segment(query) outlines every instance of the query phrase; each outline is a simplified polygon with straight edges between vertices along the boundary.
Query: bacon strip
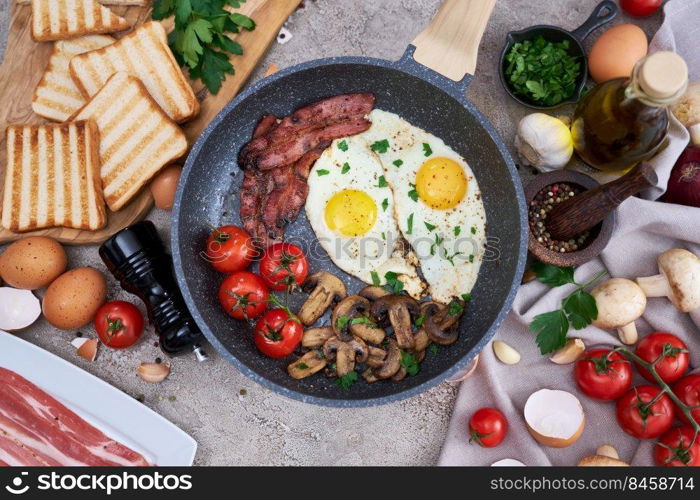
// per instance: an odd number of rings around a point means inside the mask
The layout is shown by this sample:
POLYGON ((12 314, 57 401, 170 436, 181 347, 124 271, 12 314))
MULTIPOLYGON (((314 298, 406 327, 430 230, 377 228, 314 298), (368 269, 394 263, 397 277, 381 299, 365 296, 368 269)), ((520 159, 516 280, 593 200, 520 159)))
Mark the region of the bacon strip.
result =
POLYGON ((100 466, 142 466, 149 465, 143 456, 110 438, 23 377, 7 369, 0 368, 0 461, 13 465, 59 465, 68 466, 77 465, 100 466))
POLYGON ((371 124, 365 117, 373 110, 375 100, 374 94, 358 93, 335 96, 296 110, 293 114, 280 120, 271 114, 263 116, 254 131, 252 140, 242 148, 239 158, 239 165, 244 171, 240 202, 240 215, 244 228, 252 235, 259 246, 264 248, 283 239, 285 226, 296 219, 305 202, 308 193, 307 178, 313 164, 334 139, 350 136, 367 130, 371 124))

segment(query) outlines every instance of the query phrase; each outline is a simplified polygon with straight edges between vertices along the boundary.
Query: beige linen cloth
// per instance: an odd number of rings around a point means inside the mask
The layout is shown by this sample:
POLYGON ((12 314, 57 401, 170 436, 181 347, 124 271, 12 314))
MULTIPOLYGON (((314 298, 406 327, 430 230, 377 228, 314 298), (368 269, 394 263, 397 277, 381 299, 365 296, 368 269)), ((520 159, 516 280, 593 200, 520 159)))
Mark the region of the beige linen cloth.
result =
MULTIPOLYGON (((535 334, 527 330, 535 315, 559 308, 562 299, 574 289, 572 285, 551 289, 538 282, 530 282, 519 290, 511 312, 495 337, 511 345, 522 354, 519 364, 509 366, 497 361, 489 344, 482 352, 479 365, 473 376, 462 383, 438 465, 489 465, 501 459, 514 458, 530 466, 572 466, 585 456, 594 454, 598 445, 611 444, 617 449, 622 459, 636 465, 653 465, 653 441, 641 442, 624 433, 616 423, 614 403, 602 403, 589 398, 578 391, 572 377, 572 365, 556 365, 540 354, 535 342, 535 334), (559 389, 571 392, 581 400, 586 416, 585 430, 581 438, 569 448, 558 449, 542 447, 528 433, 523 416, 523 408, 528 395, 542 388, 559 389), (468 421, 473 412, 484 406, 495 406, 506 415, 509 425, 507 436, 499 447, 488 449, 469 443, 468 421)), ((668 148, 653 160, 659 179, 659 187, 645 194, 646 199, 630 198, 620 206, 613 238, 600 257, 578 268, 575 275, 578 282, 583 283, 605 268, 612 277, 632 278, 657 274, 656 255, 670 248, 685 248, 700 256, 700 209, 651 201, 662 194, 675 161, 688 142, 688 133, 674 118, 670 128, 671 143, 668 148)), ((691 82, 700 79, 700 0, 672 0, 665 5, 665 21, 652 41, 650 50, 675 50, 688 61, 691 82)), ((658 330, 671 332, 681 337, 688 345, 691 355, 691 367, 700 368, 700 309, 688 314, 677 311, 666 298, 649 299, 645 315, 636 322, 641 336, 658 330)), ((570 331, 569 335, 582 338, 588 348, 598 345, 620 345, 615 333, 590 326, 580 331, 570 331)), ((635 384, 646 383, 637 374, 635 384)))

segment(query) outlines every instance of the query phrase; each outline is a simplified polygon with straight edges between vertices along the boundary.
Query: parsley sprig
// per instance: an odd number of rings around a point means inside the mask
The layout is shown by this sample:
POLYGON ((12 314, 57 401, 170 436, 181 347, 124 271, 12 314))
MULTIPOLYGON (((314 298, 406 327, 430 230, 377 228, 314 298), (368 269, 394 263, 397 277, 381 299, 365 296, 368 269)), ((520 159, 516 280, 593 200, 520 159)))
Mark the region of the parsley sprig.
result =
POLYGON ((191 79, 200 79, 212 94, 217 94, 227 74, 234 74, 234 68, 229 59, 229 54, 242 55, 243 50, 240 44, 228 36, 229 33, 237 33, 242 29, 250 31, 255 29, 255 22, 245 15, 227 10, 226 7, 238 8, 246 0, 154 0, 152 16, 157 21, 175 15, 175 29, 167 36, 170 47, 176 59, 181 66, 188 66, 191 79))
POLYGON ((566 345, 568 331, 570 326, 577 330, 583 329, 599 316, 595 299, 586 289, 594 284, 608 273, 602 271, 592 279, 584 283, 578 283, 574 278, 574 267, 559 267, 535 261, 531 267, 539 281, 553 288, 570 284, 576 285, 577 289, 562 300, 562 307, 556 310, 540 314, 534 317, 529 329, 537 334, 536 341, 542 354, 550 353, 566 345))

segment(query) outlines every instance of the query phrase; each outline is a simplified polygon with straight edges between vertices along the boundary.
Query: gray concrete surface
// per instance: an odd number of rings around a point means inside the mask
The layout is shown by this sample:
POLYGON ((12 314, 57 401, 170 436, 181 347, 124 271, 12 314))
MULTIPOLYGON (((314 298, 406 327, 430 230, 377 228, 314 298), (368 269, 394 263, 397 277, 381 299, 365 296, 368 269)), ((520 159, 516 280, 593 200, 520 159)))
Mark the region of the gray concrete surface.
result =
MULTIPOLYGON (((172 375, 161 385, 147 385, 136 376, 135 371, 140 362, 160 357, 151 328, 137 346, 124 352, 102 348, 95 363, 87 363, 77 357, 70 343, 74 333, 57 331, 41 320, 19 336, 74 363, 135 397, 142 394, 145 404, 191 434, 200 443, 195 463, 202 465, 430 465, 436 462, 451 413, 457 387, 447 382, 423 394, 402 402, 375 408, 341 410, 315 407, 289 400, 264 389, 247 379, 210 349, 211 361, 199 365, 190 357, 172 360, 172 375)), ((251 79, 258 79, 271 62, 283 67, 314 58, 336 55, 364 55, 396 60, 410 41, 428 22, 439 5, 439 0, 357 0, 350 2, 339 0, 305 0, 305 7, 296 12, 287 24, 294 37, 285 45, 275 44, 251 79)), ((493 123, 508 144, 512 143, 515 124, 529 111, 510 100, 500 86, 497 73, 497 61, 506 32, 539 23, 556 24, 571 29, 582 23, 596 4, 596 0, 499 0, 483 39, 475 78, 468 95, 493 123)), ((69 248, 70 266, 91 265, 104 270, 94 247, 69 248)), ((164 238, 168 238, 169 214, 155 209, 150 217, 160 229, 164 238)), ((638 22, 651 36, 661 20, 658 15, 638 22)), ((130 299, 114 282, 110 280, 110 299, 130 299)), ((0 2, 0 25, 5 26, 8 18, 8 0, 0 2)), ((522 168, 523 180, 527 180, 531 174, 522 168)), ((615 22, 630 22, 623 14, 615 22)), ((89 327, 84 334, 95 334, 89 327)), ((561 109, 562 115, 571 110, 561 109)))

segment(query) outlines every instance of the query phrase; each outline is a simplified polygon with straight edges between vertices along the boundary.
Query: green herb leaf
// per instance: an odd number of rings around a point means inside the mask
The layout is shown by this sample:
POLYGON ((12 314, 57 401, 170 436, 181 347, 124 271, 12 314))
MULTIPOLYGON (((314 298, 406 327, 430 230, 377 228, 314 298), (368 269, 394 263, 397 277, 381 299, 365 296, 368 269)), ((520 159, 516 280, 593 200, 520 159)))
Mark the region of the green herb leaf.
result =
POLYGON ((152 18, 155 20, 161 20, 166 18, 170 16, 174 13, 175 4, 175 0, 155 0, 153 4, 152 18))
POLYGON ((389 147, 389 141, 386 139, 383 140, 374 142, 371 146, 371 149, 376 152, 381 153, 381 154, 386 153, 389 147))
POLYGON ((468 258, 469 262, 472 263, 474 262, 474 255, 472 254, 470 254, 468 258))
POLYGON ((409 183, 409 184, 412 188, 408 193, 409 198, 410 198, 415 202, 417 202, 419 196, 416 188, 415 184, 409 183))
POLYGON ((316 171, 318 175, 318 176, 322 176, 327 175, 330 173, 329 170, 324 169, 320 169, 316 171))
POLYGON ((298 369, 303 370, 305 370, 309 368, 310 367, 306 364, 304 363, 300 363, 296 365, 298 369))
POLYGON ((429 157, 433 152, 429 144, 427 143, 423 143, 422 145, 425 157, 429 157))
POLYGON ((348 145, 346 140, 343 140, 338 143, 338 147, 341 151, 345 152, 348 151, 348 145))
POLYGON ((339 316, 336 321, 336 326, 339 330, 343 330, 347 325, 350 320, 350 317, 346 316, 339 316))
POLYGON ((433 343, 433 344, 430 345, 428 349, 430 354, 435 355, 439 352, 439 347, 438 345, 433 343))
POLYGON ((373 285, 378 286, 380 285, 381 281, 379 276, 377 272, 376 271, 372 271, 370 272, 371 276, 373 285))
POLYGON ((392 271, 388 271, 390 272, 385 273, 385 279, 387 284, 392 290, 393 294, 400 294, 403 290, 404 286, 403 282, 398 279, 398 274, 392 271))
POLYGON ((536 275, 539 281, 551 287, 556 287, 568 284, 575 284, 573 267, 559 267, 537 261, 532 264, 531 268, 536 275))
POLYGON ((341 377, 339 377, 335 380, 335 384, 345 389, 350 389, 355 383, 358 379, 357 372, 351 371, 341 377))
POLYGON ((414 322, 415 326, 419 328, 422 327, 425 321, 426 317, 424 314, 422 314, 416 318, 414 322))
POLYGON ((374 327, 376 326, 374 322, 368 317, 364 316, 358 316, 360 317, 353 318, 350 322, 351 325, 360 324, 362 324, 374 327))
POLYGON ((401 366, 405 368, 408 375, 413 376, 417 375, 420 371, 420 365, 417 360, 414 354, 408 353, 404 351, 401 351, 401 360, 400 362, 401 366))
POLYGON ((426 221, 424 221, 425 226, 428 230, 429 231, 433 231, 436 227, 436 226, 431 224, 426 221))
POLYGON ((476 226, 473 226, 470 228, 471 234, 475 235, 477 231, 477 230, 476 226))
POLYGON ((471 293, 466 293, 461 295, 462 300, 468 303, 471 299, 472 298, 471 293))
POLYGON ((407 227, 406 234, 411 235, 413 230, 413 224, 414 214, 412 213, 408 216, 407 221, 407 227))
POLYGON ((563 300, 562 307, 568 317, 568 319, 574 329, 579 330, 584 328, 590 324, 597 318, 598 314, 597 305, 594 297, 589 293, 583 289, 579 289, 563 300))
POLYGON ((548 354, 566 345, 569 322, 566 315, 562 309, 557 310, 537 315, 533 320, 529 329, 537 334, 536 342, 539 347, 542 354, 548 354))
POLYGON ((461 228, 460 226, 456 226, 453 231, 455 236, 459 236, 459 235, 461 232, 461 228))
POLYGON ((461 304, 461 303, 456 300, 452 300, 448 305, 448 313, 452 316, 457 316, 461 314, 464 310, 464 308, 461 304))
POLYGON ((345 162, 342 167, 341 172, 341 174, 345 174, 350 171, 350 167, 351 168, 348 162, 345 162))
POLYGON ((385 211, 386 211, 388 207, 389 203, 387 198, 384 198, 381 205, 384 212, 385 211))
POLYGON ((376 187, 382 188, 383 187, 387 187, 388 185, 388 184, 384 176, 380 176, 378 179, 378 183, 376 187))
POLYGON ((402 160, 398 159, 392 162, 396 167, 400 167, 404 162, 402 160))

